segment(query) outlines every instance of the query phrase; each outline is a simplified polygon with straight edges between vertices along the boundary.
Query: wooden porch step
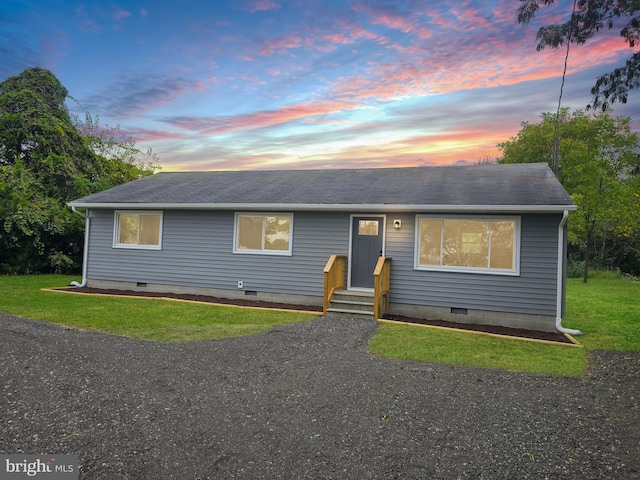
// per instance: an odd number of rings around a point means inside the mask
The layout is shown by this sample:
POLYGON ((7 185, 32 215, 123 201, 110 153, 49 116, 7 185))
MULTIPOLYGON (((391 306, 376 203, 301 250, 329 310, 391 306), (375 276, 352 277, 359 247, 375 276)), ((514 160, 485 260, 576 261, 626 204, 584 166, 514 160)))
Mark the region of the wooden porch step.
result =
POLYGON ((368 318, 373 318, 374 308, 373 292, 365 292, 341 290, 335 292, 330 302, 327 312, 333 314, 339 314, 353 316, 364 316, 368 318))
POLYGON ((336 290, 333 295, 333 299, 347 300, 356 301, 369 302, 373 303, 373 291, 345 290, 336 290))
POLYGON ((336 309, 328 308, 327 311, 327 315, 338 316, 342 316, 352 318, 356 318, 373 319, 373 312, 368 313, 360 311, 352 311, 344 309, 336 309))
POLYGON ((357 301, 338 298, 336 300, 335 296, 334 299, 332 299, 331 303, 335 303, 337 305, 342 305, 340 304, 368 307, 373 307, 374 303, 373 304, 373 298, 372 301, 357 301))

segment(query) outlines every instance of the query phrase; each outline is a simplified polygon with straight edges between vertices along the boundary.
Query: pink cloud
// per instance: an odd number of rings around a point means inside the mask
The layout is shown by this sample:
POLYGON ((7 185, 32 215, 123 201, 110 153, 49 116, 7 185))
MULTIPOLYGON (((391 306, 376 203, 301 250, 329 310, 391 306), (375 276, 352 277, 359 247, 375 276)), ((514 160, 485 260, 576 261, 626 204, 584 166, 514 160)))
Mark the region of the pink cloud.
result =
POLYGON ((358 105, 338 101, 329 101, 306 104, 297 104, 285 105, 275 110, 266 110, 232 116, 204 117, 175 117, 164 119, 164 121, 174 126, 203 134, 212 135, 223 134, 238 131, 268 127, 320 115, 327 115, 346 110, 354 109, 358 105))
POLYGON ((351 24, 348 24, 342 27, 342 32, 326 34, 322 35, 321 40, 329 42, 334 45, 343 45, 354 44, 361 40, 369 40, 377 42, 379 44, 385 44, 389 41, 388 37, 379 35, 355 25, 351 24))
POLYGON ((249 13, 253 13, 261 11, 267 11, 281 8, 280 5, 276 3, 269 0, 254 0, 249 3, 249 13))
MULTIPOLYGON (((323 95, 324 100, 288 104, 281 107, 236 115, 201 117, 185 116, 161 120, 184 131, 180 133, 141 129, 135 133, 140 141, 205 138, 209 140, 218 135, 274 127, 292 122, 321 125, 334 124, 342 128, 363 131, 380 127, 371 123, 355 124, 352 120, 363 116, 349 115, 347 121, 339 113, 354 110, 375 102, 388 102, 401 97, 438 95, 465 90, 513 85, 526 81, 560 77, 564 49, 535 52, 535 28, 514 25, 513 16, 503 15, 509 23, 492 20, 492 25, 487 25, 488 12, 464 8, 436 15, 433 22, 425 20, 424 25, 412 21, 413 14, 358 6, 370 23, 394 30, 387 37, 351 23, 348 18, 338 19, 330 31, 310 27, 279 31, 284 35, 265 42, 259 53, 264 57, 297 49, 328 51, 339 49, 356 52, 369 61, 358 61, 356 75, 340 72, 344 76, 336 78, 329 71, 313 70, 313 78, 326 83, 308 95, 315 100, 323 95), (456 24, 465 30, 463 35, 451 31, 456 24)), ((473 161, 496 152, 495 145, 518 131, 517 119, 509 132, 497 125, 467 130, 408 137, 374 148, 367 144, 345 148, 342 152, 353 166, 376 166, 450 163, 461 158, 473 161)), ((144 111, 174 100, 184 93, 204 88, 204 82, 161 82, 141 91, 136 82, 126 86, 136 95, 127 96, 125 90, 117 92, 130 111, 144 111)), ((584 46, 572 46, 568 73, 618 61, 630 50, 620 38, 611 35, 596 38, 584 46)), ((256 56, 245 55, 245 61, 263 61, 254 69, 234 70, 234 80, 240 86, 266 84, 258 76, 261 71, 273 76, 289 77, 288 84, 298 80, 291 74, 292 66, 256 56)), ((234 159, 222 160, 238 168, 256 168, 281 159, 276 147, 261 147, 260 152, 269 151, 275 154, 237 156, 238 149, 234 151, 234 159)), ((305 52, 307 58, 294 66, 309 68, 318 57, 325 66, 340 66, 341 55, 323 57, 313 52, 305 52)), ((305 168, 314 165, 340 166, 336 152, 316 154, 304 164, 305 168)), ((269 95, 293 98, 292 90, 282 82, 269 95)), ((218 80, 225 84, 231 80, 224 72, 218 80)), ((263 132, 257 131, 248 137, 261 137, 263 132)), ((211 161, 212 169, 223 164, 211 161)), ((514 9, 512 4, 505 4, 504 8, 514 9)), ((385 31, 379 27, 371 27, 376 31, 385 31)), ((324 150, 319 140, 318 151, 324 150)), ((297 168, 293 163, 284 168, 297 168)), ((219 81, 213 76, 208 82, 219 81)), ((110 89, 109 98, 115 96, 110 89)))
POLYGON ((183 133, 169 132, 164 130, 160 130, 140 128, 127 128, 122 132, 125 136, 133 138, 137 142, 153 142, 175 139, 185 139, 189 136, 183 133))
MULTIPOLYGON (((287 35, 283 35, 266 41, 259 51, 259 55, 264 56, 270 56, 276 53, 284 53, 288 50, 303 48, 307 50, 313 50, 325 53, 334 51, 340 46, 352 44, 357 44, 363 40, 367 40, 374 41, 380 45, 384 45, 388 43, 389 39, 388 37, 374 33, 359 26, 350 19, 346 18, 337 18, 335 31, 327 32, 319 29, 311 28, 299 29, 287 35)), ((245 60, 254 59, 250 57, 245 60)))
POLYGON ((334 44, 349 44, 354 43, 354 40, 346 35, 342 32, 338 33, 323 35, 323 39, 330 42, 334 44))
POLYGON ((293 49, 300 48, 302 44, 302 38, 298 36, 294 35, 284 36, 278 37, 270 41, 266 42, 259 52, 263 56, 268 56, 272 55, 277 52, 281 53, 289 49, 293 49))
MULTIPOLYGON (((208 154, 202 153, 196 154, 203 159, 197 163, 196 170, 280 169, 343 168, 347 165, 351 168, 373 168, 442 165, 457 163, 474 163, 482 158, 499 156, 499 152, 495 145, 517 132, 518 127, 515 123, 513 131, 489 127, 482 129, 473 127, 463 128, 453 132, 438 132, 404 138, 373 147, 363 139, 362 144, 350 145, 338 150, 323 148, 321 139, 314 139, 318 146, 314 151, 307 148, 303 157, 288 148, 278 145, 262 146, 260 153, 250 154, 252 147, 242 149, 242 154, 235 149, 219 148, 212 153, 208 149, 208 154)), ((184 169, 180 163, 166 167, 163 170, 184 169)))
POLYGON ((517 6, 514 7, 513 0, 500 0, 497 4, 492 10, 492 14, 495 21, 501 24, 515 24, 517 20, 517 6))
POLYGON ((380 101, 389 101, 404 96, 422 96, 428 94, 431 88, 426 79, 429 74, 417 65, 410 65, 406 64, 399 66, 388 64, 372 64, 368 72, 363 75, 345 78, 333 85, 333 94, 338 98, 359 102, 369 99, 380 101))
POLYGON ((372 147, 363 140, 363 144, 348 147, 337 153, 324 154, 321 150, 318 154, 304 159, 304 168, 314 168, 314 164, 319 165, 338 167, 346 161, 353 167, 379 168, 392 166, 401 167, 428 165, 444 165, 453 163, 463 159, 468 163, 474 163, 484 157, 495 157, 499 155, 496 144, 515 134, 518 126, 514 125, 514 131, 501 129, 493 130, 468 128, 454 132, 438 132, 427 135, 419 135, 388 142, 383 145, 372 147))
POLYGON ((350 35, 352 38, 359 39, 375 40, 379 43, 387 43, 389 39, 385 36, 378 35, 368 30, 364 29, 360 27, 355 26, 350 30, 350 35))
POLYGON ((117 8, 115 12, 113 14, 113 19, 117 21, 119 21, 130 16, 131 16, 131 12, 128 11, 120 8, 117 8))
POLYGON ((326 44, 322 44, 316 45, 315 44, 314 49, 320 52, 327 53, 337 50, 339 48, 335 45, 330 43, 326 44))
POLYGON ((480 11, 469 4, 465 4, 464 6, 455 6, 451 8, 451 12, 456 18, 457 28, 463 31, 469 29, 481 29, 486 32, 497 31, 496 24, 493 19, 482 15, 480 11))
POLYGON ((257 77, 252 76, 242 73, 238 73, 237 77, 253 86, 260 85, 266 85, 267 83, 266 81, 261 79, 257 77))
POLYGON ((360 13, 364 13, 369 17, 372 24, 379 24, 391 29, 398 30, 404 33, 409 33, 415 29, 415 20, 400 14, 394 9, 390 7, 379 7, 366 4, 357 4, 353 6, 353 10, 360 13))
POLYGON ((385 46, 390 49, 396 50, 401 53, 407 55, 416 55, 421 54, 425 51, 425 47, 421 45, 416 44, 408 45, 403 45, 396 43, 385 46))
MULTIPOLYGON (((559 77, 562 72, 563 51, 548 49, 535 53, 535 40, 531 38, 489 34, 483 36, 477 34, 462 42, 455 38, 450 42, 442 42, 434 45, 415 42, 409 45, 394 43, 386 47, 400 53, 393 62, 382 62, 370 61, 366 70, 356 76, 338 78, 331 86, 331 96, 358 103, 371 99, 379 101, 389 101, 406 96, 438 95, 465 90, 512 85, 525 81, 559 77)), ((569 61, 568 73, 578 72, 594 66, 613 63, 626 56, 629 49, 621 38, 610 34, 584 46, 572 46, 569 61)), ((467 19, 477 18, 480 12, 467 13, 467 19)))

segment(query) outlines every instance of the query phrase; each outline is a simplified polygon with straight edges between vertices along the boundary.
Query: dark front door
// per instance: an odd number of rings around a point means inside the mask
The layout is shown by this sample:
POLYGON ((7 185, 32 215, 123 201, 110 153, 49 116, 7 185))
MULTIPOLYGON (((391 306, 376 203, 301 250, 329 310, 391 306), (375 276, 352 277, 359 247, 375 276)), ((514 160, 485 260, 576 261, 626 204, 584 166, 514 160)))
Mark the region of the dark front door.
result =
POLYGON ((378 259, 382 254, 383 244, 383 217, 372 217, 362 216, 360 217, 353 217, 352 234, 351 269, 351 287, 362 288, 373 288, 373 275, 378 259))

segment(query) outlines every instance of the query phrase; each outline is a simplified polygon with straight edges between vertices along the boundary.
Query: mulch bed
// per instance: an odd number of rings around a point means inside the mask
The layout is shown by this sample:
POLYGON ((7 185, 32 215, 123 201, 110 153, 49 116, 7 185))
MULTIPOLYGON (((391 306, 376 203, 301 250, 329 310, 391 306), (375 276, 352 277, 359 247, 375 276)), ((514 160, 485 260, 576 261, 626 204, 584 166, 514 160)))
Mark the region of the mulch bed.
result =
POLYGON ((462 330, 467 330, 523 338, 549 341, 567 344, 574 344, 569 338, 563 334, 558 332, 545 332, 497 326, 459 323, 440 320, 434 320, 408 317, 397 315, 385 315, 383 319, 422 325, 444 327, 462 330))
POLYGON ((299 305, 246 299, 236 299, 222 298, 204 295, 184 294, 180 294, 153 292, 145 292, 128 290, 104 289, 85 287, 80 288, 74 287, 55 288, 55 290, 62 290, 82 294, 100 294, 122 296, 147 297, 158 298, 169 298, 192 301, 230 305, 291 310, 298 310, 318 312, 322 312, 322 307, 318 306, 299 305))
MULTIPOLYGON (((232 305, 239 306, 322 312, 322 307, 318 306, 300 305, 272 302, 262 300, 234 299, 215 297, 203 295, 181 294, 110 289, 104 289, 85 287, 80 288, 74 287, 64 287, 55 289, 81 294, 100 294, 122 296, 165 298, 171 298, 183 300, 232 305)), ((440 320, 423 319, 396 315, 391 316, 387 315, 383 319, 422 325, 445 327, 455 329, 489 333, 514 337, 549 341, 566 344, 574 344, 571 340, 562 333, 550 332, 543 332, 505 327, 485 325, 459 323, 440 320)))

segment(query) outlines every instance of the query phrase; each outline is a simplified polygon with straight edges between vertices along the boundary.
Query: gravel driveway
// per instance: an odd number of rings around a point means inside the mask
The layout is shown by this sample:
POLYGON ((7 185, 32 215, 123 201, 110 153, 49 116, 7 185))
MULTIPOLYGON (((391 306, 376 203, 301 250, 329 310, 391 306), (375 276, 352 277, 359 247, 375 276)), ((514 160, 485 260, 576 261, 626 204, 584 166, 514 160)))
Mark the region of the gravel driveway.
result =
POLYGON ((266 333, 234 339, 184 344, 161 344, 63 328, 54 325, 0 314, 0 374, 1 396, 0 453, 79 454, 82 479, 203 479, 208 478, 379 479, 559 479, 640 478, 640 354, 632 353, 597 352, 592 355, 590 371, 582 378, 566 378, 382 359, 366 353, 366 344, 376 328, 374 321, 327 318, 274 328, 266 333))

